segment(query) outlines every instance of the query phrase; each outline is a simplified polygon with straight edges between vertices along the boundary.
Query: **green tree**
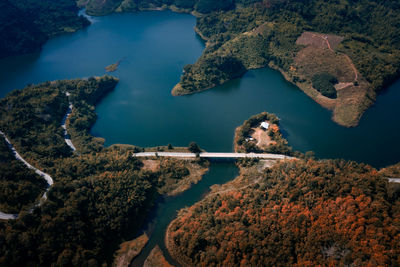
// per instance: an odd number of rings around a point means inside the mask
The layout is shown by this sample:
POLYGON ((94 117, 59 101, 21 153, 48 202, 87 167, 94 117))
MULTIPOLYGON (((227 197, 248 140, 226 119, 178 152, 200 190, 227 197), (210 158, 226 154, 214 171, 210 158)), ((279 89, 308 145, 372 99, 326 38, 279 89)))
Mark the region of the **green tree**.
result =
POLYGON ((191 142, 189 145, 188 149, 193 153, 197 153, 196 154, 201 152, 201 150, 199 146, 194 142, 191 142))

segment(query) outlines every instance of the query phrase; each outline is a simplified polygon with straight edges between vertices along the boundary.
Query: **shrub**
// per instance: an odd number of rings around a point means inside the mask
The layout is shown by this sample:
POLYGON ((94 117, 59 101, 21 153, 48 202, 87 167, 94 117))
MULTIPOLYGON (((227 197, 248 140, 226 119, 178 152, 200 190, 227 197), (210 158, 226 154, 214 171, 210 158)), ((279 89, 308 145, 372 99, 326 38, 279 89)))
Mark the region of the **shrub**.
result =
POLYGON ((311 78, 313 87, 317 90, 323 95, 330 98, 335 98, 337 97, 336 90, 334 86, 334 85, 338 83, 338 82, 337 78, 330 74, 325 72, 322 73, 316 74, 311 78))

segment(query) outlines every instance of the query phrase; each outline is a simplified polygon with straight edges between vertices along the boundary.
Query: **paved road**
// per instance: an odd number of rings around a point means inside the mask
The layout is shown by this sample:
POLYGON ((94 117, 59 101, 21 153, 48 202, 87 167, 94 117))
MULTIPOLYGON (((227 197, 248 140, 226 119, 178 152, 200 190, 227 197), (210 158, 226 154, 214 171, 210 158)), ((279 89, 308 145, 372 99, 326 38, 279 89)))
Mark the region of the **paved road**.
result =
POLYGON ((8 220, 11 219, 16 219, 18 218, 18 214, 10 214, 4 213, 0 211, 0 219, 8 220))
MULTIPOLYGON (((47 199, 47 191, 51 188, 49 187, 53 184, 53 180, 52 178, 49 174, 45 173, 38 169, 33 166, 26 161, 21 156, 16 150, 4 133, 0 130, 0 135, 4 138, 8 146, 14 155, 15 158, 20 161, 27 167, 30 169, 34 170, 36 174, 37 174, 47 181, 48 185, 48 189, 45 192, 42 197, 43 200, 47 199)), ((4 213, 0 211, 0 219, 17 219, 19 215, 15 214, 10 214, 4 213)))
MULTIPOLYGON (((293 157, 285 156, 287 155, 265 153, 261 154, 257 153, 218 153, 204 152, 199 154, 200 158, 232 158, 234 159, 239 158, 249 158, 272 159, 277 159, 275 160, 284 159, 294 159, 293 157)), ((197 156, 195 153, 181 152, 142 152, 140 153, 134 153, 133 156, 136 157, 152 157, 157 156, 162 157, 166 157, 189 158, 194 158, 197 156)))
MULTIPOLYGON (((62 121, 62 125, 61 125, 64 130, 64 138, 67 145, 74 151, 76 151, 76 147, 73 144, 67 131, 66 122, 69 117, 70 116, 72 112, 73 106, 71 102, 69 102, 69 107, 66 114, 65 115, 62 121)), ((70 95, 70 93, 66 92, 66 96, 69 97, 70 95)))
POLYGON ((387 178, 390 184, 391 183, 400 183, 400 178, 391 178, 387 177, 387 178))

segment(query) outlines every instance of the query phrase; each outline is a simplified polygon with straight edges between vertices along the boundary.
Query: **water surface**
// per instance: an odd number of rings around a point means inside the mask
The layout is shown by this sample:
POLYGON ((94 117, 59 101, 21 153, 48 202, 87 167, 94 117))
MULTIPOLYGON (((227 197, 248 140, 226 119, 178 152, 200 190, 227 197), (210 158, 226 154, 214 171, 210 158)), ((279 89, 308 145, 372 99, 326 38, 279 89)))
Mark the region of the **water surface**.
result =
POLYGON ((172 263, 176 266, 179 266, 170 256, 165 246, 164 239, 166 230, 169 224, 176 216, 178 211, 183 208, 191 206, 204 197, 209 191, 210 186, 217 184, 223 184, 235 178, 238 174, 238 170, 234 163, 224 162, 212 162, 208 173, 203 176, 202 180, 188 190, 177 196, 173 197, 168 197, 160 199, 149 218, 145 231, 150 236, 149 241, 140 255, 133 261, 132 266, 142 266, 148 255, 157 244, 161 249, 168 262, 172 263))
MULTIPOLYGON (((104 137, 107 145, 125 143, 143 146, 158 146, 170 143, 176 146, 184 146, 193 140, 208 151, 232 151, 234 129, 250 116, 265 111, 277 114, 280 118, 283 131, 293 148, 303 152, 311 150, 322 158, 344 158, 368 163, 379 167, 399 162, 400 141, 397 137, 400 130, 400 81, 395 83, 379 96, 375 106, 367 111, 356 128, 347 129, 332 122, 330 112, 322 108, 298 89, 289 83, 276 71, 267 68, 250 71, 242 78, 227 83, 212 90, 184 97, 172 97, 170 91, 179 80, 184 65, 195 62, 204 48, 204 44, 194 33, 195 18, 189 15, 167 12, 145 12, 137 14, 117 14, 93 19, 93 25, 76 33, 63 35, 49 41, 38 54, 7 58, 0 61, 0 97, 14 89, 22 88, 27 84, 51 80, 87 77, 105 74, 104 67, 121 60, 118 70, 114 74, 121 80, 116 88, 97 107, 98 119, 92 130, 93 135, 104 137)), ((157 244, 164 250, 168 260, 172 262, 165 250, 163 239, 166 227, 176 215, 177 210, 195 203, 207 192, 210 185, 217 183, 224 183, 237 176, 237 170, 232 163, 212 163, 209 173, 196 185, 177 197, 162 199, 154 210, 147 229, 151 234, 149 244, 141 255, 135 260, 134 265, 141 265, 152 248, 157 244)))
POLYGON ((249 71, 243 78, 229 82, 212 90, 193 95, 181 97, 174 97, 170 95, 171 88, 178 82, 184 65, 195 62, 200 55, 204 45, 194 32, 195 18, 186 14, 166 12, 146 12, 135 14, 115 14, 94 19, 93 25, 76 33, 63 35, 49 41, 39 54, 9 58, 0 61, 0 93, 2 97, 12 89, 24 87, 26 84, 58 79, 85 77, 105 74, 104 67, 121 60, 118 70, 112 74, 121 79, 115 90, 97 106, 98 119, 92 130, 93 135, 104 137, 107 145, 118 143, 125 143, 143 146, 158 146, 170 143, 175 146, 184 146, 193 140, 208 151, 231 151, 234 129, 250 116, 265 111, 277 114, 281 119, 282 128, 292 148, 303 152, 311 150, 318 156, 324 158, 344 158, 372 164, 379 167, 400 161, 397 151, 400 151, 400 141, 397 137, 400 127, 400 105, 396 104, 400 96, 400 82, 395 83, 379 97, 376 105, 366 112, 358 127, 350 129, 339 126, 331 121, 331 113, 321 107, 288 82, 276 70, 264 69, 249 71))

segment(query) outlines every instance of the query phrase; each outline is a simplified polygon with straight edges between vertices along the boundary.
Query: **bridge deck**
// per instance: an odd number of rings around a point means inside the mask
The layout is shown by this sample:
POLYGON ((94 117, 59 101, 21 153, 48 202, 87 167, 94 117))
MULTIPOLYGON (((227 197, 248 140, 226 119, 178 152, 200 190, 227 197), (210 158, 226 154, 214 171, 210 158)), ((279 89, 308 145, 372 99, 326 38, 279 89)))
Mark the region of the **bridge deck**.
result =
POLYGON ((400 183, 400 178, 393 178, 387 177, 387 178, 390 184, 391 183, 400 183))
MULTIPOLYGON (((281 159, 293 159, 293 157, 285 156, 287 155, 273 154, 265 153, 261 154, 255 153, 216 153, 204 152, 199 154, 199 158, 223 158, 227 159, 230 158, 234 159, 239 158, 251 158, 272 159, 276 160, 281 159)), ((194 158, 198 155, 194 153, 182 152, 142 152, 140 153, 134 153, 133 156, 136 157, 152 157, 157 156, 162 157, 166 157, 189 158, 194 158)))

